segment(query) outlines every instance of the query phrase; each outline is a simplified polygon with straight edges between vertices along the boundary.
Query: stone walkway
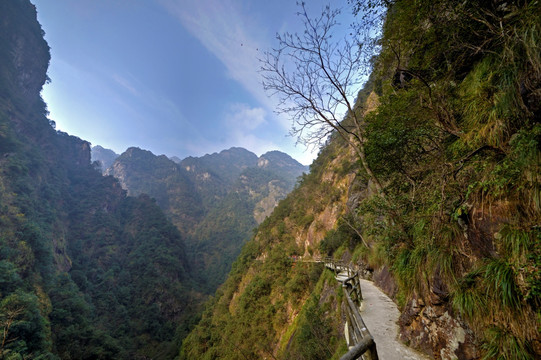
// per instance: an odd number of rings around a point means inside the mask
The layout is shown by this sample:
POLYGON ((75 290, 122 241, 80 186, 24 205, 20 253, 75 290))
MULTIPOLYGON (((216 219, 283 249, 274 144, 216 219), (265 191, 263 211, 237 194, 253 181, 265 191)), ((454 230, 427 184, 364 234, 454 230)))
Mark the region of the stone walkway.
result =
POLYGON ((361 314, 365 324, 373 337, 377 347, 378 356, 380 360, 428 360, 428 357, 408 347, 398 340, 398 334, 399 328, 397 323, 400 313, 395 303, 370 281, 360 279, 363 298, 361 309, 361 314))

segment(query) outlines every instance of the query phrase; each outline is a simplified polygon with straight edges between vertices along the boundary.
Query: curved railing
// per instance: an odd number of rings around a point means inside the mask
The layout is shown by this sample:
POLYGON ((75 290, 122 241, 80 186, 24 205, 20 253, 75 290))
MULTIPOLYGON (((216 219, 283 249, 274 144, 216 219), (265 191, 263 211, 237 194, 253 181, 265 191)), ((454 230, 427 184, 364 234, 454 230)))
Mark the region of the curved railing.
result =
POLYGON ((350 348, 348 352, 339 359, 342 360, 351 360, 355 359, 374 360, 378 360, 376 345, 373 338, 365 324, 360 314, 359 308, 362 300, 362 293, 359 278, 359 273, 351 268, 346 263, 330 258, 323 258, 316 261, 324 263, 326 267, 334 271, 336 279, 342 283, 344 288, 347 302, 346 311, 346 339, 350 348))

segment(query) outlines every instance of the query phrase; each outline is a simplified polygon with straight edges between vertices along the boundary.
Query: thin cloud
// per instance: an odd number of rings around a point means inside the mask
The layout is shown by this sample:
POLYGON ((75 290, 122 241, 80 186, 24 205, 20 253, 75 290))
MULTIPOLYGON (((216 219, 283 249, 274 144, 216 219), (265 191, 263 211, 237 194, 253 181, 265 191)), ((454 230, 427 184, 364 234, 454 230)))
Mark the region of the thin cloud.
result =
MULTIPOLYGON (((115 73, 111 76, 113 83, 137 98, 139 102, 145 104, 145 108, 149 108, 154 109, 157 114, 160 114, 160 120, 170 129, 177 129, 194 134, 200 135, 200 129, 187 119, 179 107, 179 105, 169 98, 166 94, 158 93, 145 85, 133 75, 129 74, 122 75, 115 73)), ((112 90, 117 103, 121 104, 125 108, 137 118, 145 124, 143 128, 150 129, 154 128, 156 119, 152 119, 149 114, 145 114, 147 111, 138 108, 134 108, 125 101, 123 95, 112 90)))
POLYGON ((126 90, 134 96, 139 97, 140 97, 140 93, 138 92, 136 88, 130 81, 118 74, 113 74, 112 77, 114 81, 115 82, 121 87, 126 90))
POLYGON ((267 112, 263 108, 259 107, 253 108, 245 104, 234 104, 231 105, 229 114, 226 115, 226 123, 232 128, 238 129, 236 128, 252 131, 258 128, 259 126, 267 123, 266 118, 267 112))
MULTIPOLYGON (((243 12, 239 5, 228 0, 221 1, 205 0, 182 1, 176 0, 161 0, 162 5, 174 16, 178 19, 181 23, 207 50, 213 54, 223 63, 227 70, 227 75, 239 83, 261 104, 272 112, 276 107, 276 102, 267 96, 261 84, 261 78, 258 72, 260 64, 258 59, 262 57, 263 51, 271 47, 265 40, 259 40, 266 35, 262 34, 258 24, 253 23, 251 15, 243 12)), ((280 116, 275 119, 286 130, 290 129, 291 122, 280 116)))
MULTIPOLYGON (((263 52, 272 48, 274 40, 274 33, 265 33, 254 20, 257 16, 248 13, 239 3, 228 0, 219 1, 213 0, 159 0, 163 7, 173 16, 211 53, 219 59, 227 70, 227 75, 242 85, 266 111, 265 119, 279 125, 283 131, 284 136, 288 135, 292 125, 291 120, 287 114, 276 114, 277 104, 277 99, 271 97, 264 91, 259 73, 260 65, 259 59, 263 57, 263 52)), ((230 132, 221 144, 223 146, 242 146, 259 153, 275 149, 297 153, 300 161, 305 164, 310 163, 316 156, 317 150, 300 144, 296 146, 290 145, 290 141, 277 140, 282 146, 272 141, 266 140, 253 133, 248 133, 239 128, 234 128, 230 132), (304 152, 300 155, 298 147, 304 147, 304 152)), ((280 29, 295 30, 290 28, 291 23, 276 24, 280 29)))
POLYGON ((279 145, 258 135, 259 131, 268 124, 267 118, 267 111, 260 107, 251 107, 245 104, 232 104, 228 112, 225 116, 225 128, 222 138, 217 141, 212 142, 202 138, 194 139, 184 144, 184 147, 189 150, 192 154, 199 156, 209 153, 218 152, 226 148, 235 147, 243 147, 259 155, 272 150, 281 149, 279 145))
POLYGON ((261 128, 268 124, 266 119, 267 115, 267 111, 260 107, 251 107, 246 104, 233 104, 230 108, 228 113, 225 117, 227 128, 227 140, 231 146, 241 146, 259 154, 275 149, 279 148, 275 143, 269 140, 263 138, 257 134, 262 131, 261 128))

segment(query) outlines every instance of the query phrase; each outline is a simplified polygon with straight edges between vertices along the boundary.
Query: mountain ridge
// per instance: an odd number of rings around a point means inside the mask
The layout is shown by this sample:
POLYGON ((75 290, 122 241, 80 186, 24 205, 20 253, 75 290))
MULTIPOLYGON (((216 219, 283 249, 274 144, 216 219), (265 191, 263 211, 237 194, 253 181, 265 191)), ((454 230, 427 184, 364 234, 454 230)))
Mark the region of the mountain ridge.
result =
POLYGON ((157 156, 146 150, 131 147, 118 157, 105 173, 118 179, 123 188, 132 196, 146 194, 156 199, 157 203, 186 238, 188 251, 196 274, 201 274, 200 282, 208 293, 214 292, 224 279, 232 262, 239 253, 242 246, 251 236, 251 232, 293 188, 298 177, 307 169, 288 155, 278 151, 270 152, 259 157, 246 149, 237 147, 199 157, 189 157, 177 163, 163 155, 157 156))

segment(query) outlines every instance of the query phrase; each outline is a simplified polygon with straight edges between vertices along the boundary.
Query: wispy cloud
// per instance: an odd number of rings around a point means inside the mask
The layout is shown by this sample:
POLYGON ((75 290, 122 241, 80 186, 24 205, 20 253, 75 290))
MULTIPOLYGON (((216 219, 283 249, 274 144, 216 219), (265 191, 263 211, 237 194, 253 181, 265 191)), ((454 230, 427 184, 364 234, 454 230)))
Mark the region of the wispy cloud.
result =
MULTIPOLYGON (((267 96, 261 84, 261 78, 258 72, 260 64, 258 59, 263 56, 263 52, 271 47, 269 41, 272 39, 264 38, 269 34, 263 34, 260 25, 253 21, 254 16, 248 13, 241 7, 239 2, 233 2, 229 0, 218 1, 214 0, 160 0, 163 6, 180 21, 183 26, 209 51, 217 57, 226 67, 228 76, 238 82, 263 106, 271 112, 275 109, 276 102, 267 96)), ((279 123, 286 131, 290 126, 290 122, 281 117, 277 117, 279 123)))
MULTIPOLYGON (((269 96, 263 89, 259 72, 260 64, 259 59, 263 57, 265 51, 273 48, 274 32, 268 33, 257 20, 266 15, 262 14, 253 14, 248 11, 250 7, 238 1, 224 0, 159 0, 162 5, 211 53, 219 59, 227 70, 227 76, 241 84, 260 105, 252 108, 233 105, 226 119, 231 126, 221 146, 243 146, 259 154, 274 149, 295 153, 297 158, 305 164, 310 163, 316 156, 315 148, 305 149, 304 153, 299 148, 293 146, 293 141, 283 139, 288 134, 291 127, 291 120, 287 114, 275 114, 277 99, 269 96), (251 126, 259 127, 258 121, 278 125, 283 134, 282 139, 272 140, 257 131, 249 131, 251 126)), ((275 24, 279 30, 296 31, 285 22, 275 24)), ((221 150, 218 146, 217 151, 221 150)))
POLYGON ((122 76, 118 74, 114 74, 113 73, 112 78, 117 85, 126 90, 134 96, 139 97, 141 96, 135 85, 133 83, 133 79, 130 81, 122 76))
POLYGON ((266 119, 267 115, 266 110, 260 107, 251 107, 245 104, 235 104, 230 107, 230 111, 226 116, 226 125, 228 125, 228 138, 231 142, 233 146, 241 146, 250 149, 259 154, 279 148, 275 143, 269 140, 265 139, 258 134, 262 132, 260 128, 264 126, 268 123, 266 119))
POLYGON ((253 108, 245 104, 234 104, 230 106, 230 110, 226 117, 226 123, 234 128, 238 128, 243 129, 246 131, 252 131, 256 129, 261 125, 267 123, 266 118, 266 112, 263 108, 257 107, 253 108))

